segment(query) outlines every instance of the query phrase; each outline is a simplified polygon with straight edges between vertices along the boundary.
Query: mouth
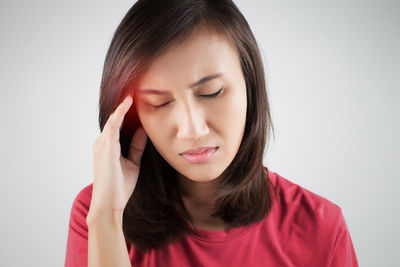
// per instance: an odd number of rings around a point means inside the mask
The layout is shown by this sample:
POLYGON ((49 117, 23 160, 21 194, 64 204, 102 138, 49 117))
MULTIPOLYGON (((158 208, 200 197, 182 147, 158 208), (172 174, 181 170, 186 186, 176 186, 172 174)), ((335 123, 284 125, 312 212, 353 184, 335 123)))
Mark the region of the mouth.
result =
POLYGON ((192 163, 203 163, 207 161, 217 150, 220 147, 201 147, 199 148, 198 148, 186 151, 180 154, 181 156, 187 160, 192 163))
POLYGON ((195 155, 200 154, 208 150, 218 148, 218 147, 214 146, 216 147, 209 146, 207 147, 200 147, 188 150, 181 153, 180 154, 180 155, 187 154, 195 155))

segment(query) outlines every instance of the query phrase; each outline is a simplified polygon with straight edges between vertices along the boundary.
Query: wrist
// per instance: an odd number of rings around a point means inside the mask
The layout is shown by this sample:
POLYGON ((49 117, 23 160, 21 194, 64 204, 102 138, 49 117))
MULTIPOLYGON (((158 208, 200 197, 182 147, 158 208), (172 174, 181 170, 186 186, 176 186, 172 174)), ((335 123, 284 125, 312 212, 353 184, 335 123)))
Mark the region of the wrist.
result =
POLYGON ((117 226, 122 226, 123 212, 123 210, 105 210, 93 209, 89 209, 89 211, 87 215, 86 220, 88 226, 91 226, 95 224, 113 224, 117 226))

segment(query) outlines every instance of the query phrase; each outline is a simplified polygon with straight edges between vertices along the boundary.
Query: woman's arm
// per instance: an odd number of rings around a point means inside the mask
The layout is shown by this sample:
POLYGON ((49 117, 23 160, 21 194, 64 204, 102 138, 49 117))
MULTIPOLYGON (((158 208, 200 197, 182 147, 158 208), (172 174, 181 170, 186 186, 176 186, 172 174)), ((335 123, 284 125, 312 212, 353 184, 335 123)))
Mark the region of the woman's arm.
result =
POLYGON ((95 213, 97 214, 89 214, 87 218, 88 232, 88 267, 100 267, 104 266, 123 267, 131 267, 131 264, 122 228, 122 217, 123 213, 120 211, 111 211, 104 214, 95 213))

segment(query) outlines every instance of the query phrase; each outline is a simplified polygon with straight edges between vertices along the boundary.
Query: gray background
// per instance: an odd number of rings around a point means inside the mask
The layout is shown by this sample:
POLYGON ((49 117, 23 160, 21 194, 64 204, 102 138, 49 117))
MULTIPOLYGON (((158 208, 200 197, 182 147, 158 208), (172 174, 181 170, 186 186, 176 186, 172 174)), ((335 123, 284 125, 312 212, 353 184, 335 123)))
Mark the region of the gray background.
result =
MULTIPOLYGON (((271 170, 341 206, 353 240, 360 266, 399 266, 398 256, 400 233, 398 195, 400 183, 397 168, 399 164, 399 115, 400 9, 399 1, 310 1, 238 1, 234 1, 246 17, 259 43, 265 65, 276 135, 263 161, 271 170)), ((99 134, 98 121, 98 95, 103 63, 113 32, 134 1, 2 1, 0 5, 0 67, 1 175, 0 198, 1 218, 0 241, 0 266, 63 266, 64 262, 70 209, 76 194, 85 186, 92 182, 92 143, 99 134)))

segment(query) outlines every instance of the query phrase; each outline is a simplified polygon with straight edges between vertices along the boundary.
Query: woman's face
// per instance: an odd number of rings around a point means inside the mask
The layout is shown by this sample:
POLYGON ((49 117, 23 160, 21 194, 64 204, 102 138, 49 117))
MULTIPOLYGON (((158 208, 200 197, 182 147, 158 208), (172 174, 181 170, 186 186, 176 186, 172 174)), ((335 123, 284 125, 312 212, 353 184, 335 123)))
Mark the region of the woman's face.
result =
POLYGON ((178 173, 195 182, 210 181, 218 177, 227 168, 234 158, 241 143, 245 127, 247 102, 246 86, 237 53, 228 40, 220 35, 202 31, 193 34, 183 42, 173 45, 151 62, 135 88, 135 103, 140 121, 148 136, 159 153, 178 173), (183 157, 180 153, 198 147, 218 147, 214 153, 205 163, 193 163, 183 157), (219 74, 208 80, 193 86, 205 76, 219 74), (158 95, 145 90, 149 89, 160 91, 158 95), (214 94, 222 88, 218 95, 209 97, 203 96, 214 94), (158 109, 152 106, 160 106, 158 109))

